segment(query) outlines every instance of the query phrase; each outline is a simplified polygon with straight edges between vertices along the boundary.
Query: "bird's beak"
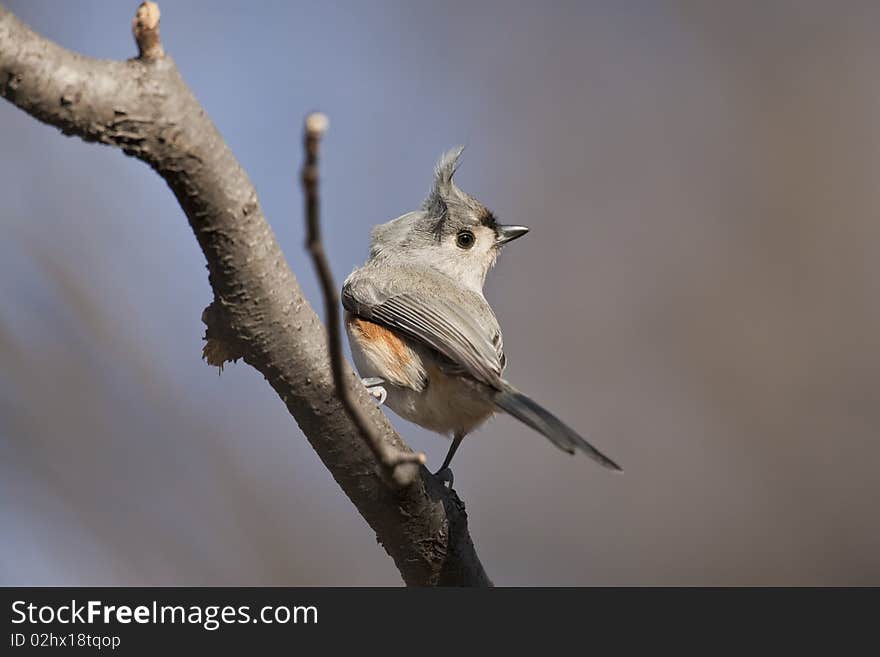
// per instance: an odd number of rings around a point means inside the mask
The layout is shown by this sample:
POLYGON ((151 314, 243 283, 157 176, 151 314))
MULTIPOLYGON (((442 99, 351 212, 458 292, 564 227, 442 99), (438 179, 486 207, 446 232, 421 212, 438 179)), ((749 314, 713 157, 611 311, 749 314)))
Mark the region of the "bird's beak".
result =
POLYGON ((502 246, 526 234, 529 230, 529 228, 523 226, 505 225, 497 226, 497 231, 496 246, 502 246))

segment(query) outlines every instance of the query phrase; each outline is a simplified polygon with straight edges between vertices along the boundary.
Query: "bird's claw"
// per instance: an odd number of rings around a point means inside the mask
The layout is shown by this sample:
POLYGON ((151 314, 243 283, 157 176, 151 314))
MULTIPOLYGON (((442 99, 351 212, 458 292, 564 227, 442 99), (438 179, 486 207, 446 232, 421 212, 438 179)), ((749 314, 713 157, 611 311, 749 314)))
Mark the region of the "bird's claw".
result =
POLYGON ((387 390, 381 385, 385 383, 385 380, 379 377, 369 377, 362 379, 363 385, 367 388, 368 392, 375 398, 380 406, 383 405, 387 398, 387 390))
POLYGON ((385 388, 381 386, 373 386, 375 387, 368 388, 368 390, 372 396, 376 399, 379 406, 383 405, 387 398, 387 392, 385 388))
POLYGON ((454 476, 452 470, 447 466, 437 471, 434 475, 436 477, 441 481, 446 488, 452 490, 454 481, 454 476))

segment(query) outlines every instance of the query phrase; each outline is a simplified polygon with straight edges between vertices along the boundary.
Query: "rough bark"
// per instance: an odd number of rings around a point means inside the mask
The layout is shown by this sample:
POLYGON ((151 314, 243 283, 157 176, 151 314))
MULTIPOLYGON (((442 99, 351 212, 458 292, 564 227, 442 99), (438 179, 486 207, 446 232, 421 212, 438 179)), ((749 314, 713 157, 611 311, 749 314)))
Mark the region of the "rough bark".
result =
MULTIPOLYGON (((210 335, 221 336, 246 362, 260 371, 279 395, 328 470, 373 529, 408 585, 491 585, 469 536, 463 502, 422 467, 415 483, 401 490, 389 487, 378 474, 376 461, 340 404, 329 369, 325 330, 301 291, 262 212, 252 183, 158 41, 158 13, 155 25, 134 25, 141 56, 124 62, 98 60, 71 52, 38 35, 0 6, 0 94, 28 114, 71 135, 116 147, 150 165, 167 182, 187 217, 207 261, 214 301, 204 314, 210 335)), ((369 396, 346 363, 345 373, 352 397, 390 449, 410 451, 369 396)))

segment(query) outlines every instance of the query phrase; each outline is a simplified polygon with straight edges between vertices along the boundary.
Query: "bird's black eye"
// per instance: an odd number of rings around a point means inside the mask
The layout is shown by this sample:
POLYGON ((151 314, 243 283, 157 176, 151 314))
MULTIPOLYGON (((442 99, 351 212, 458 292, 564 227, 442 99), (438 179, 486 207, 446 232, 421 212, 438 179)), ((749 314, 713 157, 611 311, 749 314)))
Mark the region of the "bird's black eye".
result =
POLYGON ((475 237, 473 233, 469 230, 462 230, 457 234, 456 238, 456 242, 457 246, 463 249, 470 249, 474 245, 475 241, 475 237))

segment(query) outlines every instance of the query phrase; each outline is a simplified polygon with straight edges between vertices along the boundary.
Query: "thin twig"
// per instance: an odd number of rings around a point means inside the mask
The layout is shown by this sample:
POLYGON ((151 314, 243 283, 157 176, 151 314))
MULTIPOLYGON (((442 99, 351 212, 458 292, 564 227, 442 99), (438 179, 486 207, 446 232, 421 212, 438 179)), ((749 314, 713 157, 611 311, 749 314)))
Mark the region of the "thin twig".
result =
POLYGON ((355 404, 344 376, 344 357, 342 351, 339 309, 339 298, 321 238, 318 156, 321 137, 328 127, 327 117, 320 113, 313 113, 306 116, 304 136, 305 162, 302 171, 302 179, 305 195, 305 211, 307 231, 307 247, 312 257, 322 290, 325 306, 329 356, 336 391, 340 401, 379 464, 384 480, 404 488, 413 482, 418 472, 417 466, 426 463, 425 454, 392 449, 387 446, 355 404))

